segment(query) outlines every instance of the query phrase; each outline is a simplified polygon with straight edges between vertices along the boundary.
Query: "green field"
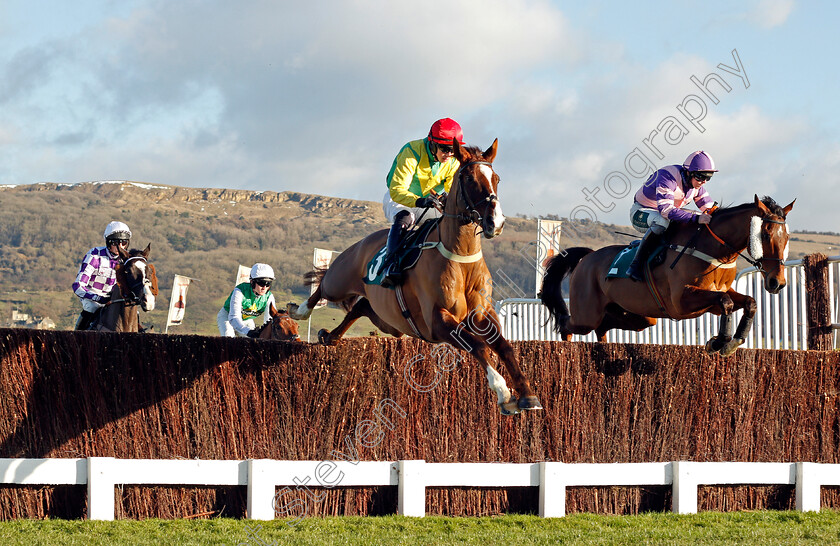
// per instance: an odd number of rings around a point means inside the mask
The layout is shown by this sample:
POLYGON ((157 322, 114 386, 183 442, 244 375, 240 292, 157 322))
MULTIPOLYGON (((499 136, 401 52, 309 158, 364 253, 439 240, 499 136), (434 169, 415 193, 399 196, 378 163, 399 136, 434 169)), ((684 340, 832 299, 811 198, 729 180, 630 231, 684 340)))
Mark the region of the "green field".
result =
POLYGON ((310 518, 292 525, 282 520, 267 522, 226 519, 200 520, 155 520, 110 522, 19 520, 0 523, 0 543, 7 545, 58 544, 77 545, 101 544, 150 545, 154 544, 237 545, 244 544, 258 546, 277 544, 325 545, 344 544, 482 544, 639 544, 840 544, 840 511, 824 510, 818 513, 767 511, 726 513, 708 512, 692 515, 650 513, 634 516, 604 516, 578 514, 556 519, 545 519, 526 515, 473 518, 428 517, 420 519, 395 516, 310 518))

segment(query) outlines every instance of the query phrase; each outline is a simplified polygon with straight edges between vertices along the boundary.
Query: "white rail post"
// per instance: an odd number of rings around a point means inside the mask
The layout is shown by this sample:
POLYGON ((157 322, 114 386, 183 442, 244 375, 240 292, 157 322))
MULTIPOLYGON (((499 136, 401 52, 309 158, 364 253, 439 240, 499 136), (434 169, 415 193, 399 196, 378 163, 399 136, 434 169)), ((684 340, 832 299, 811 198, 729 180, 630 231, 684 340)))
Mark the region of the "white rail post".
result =
POLYGON ((398 490, 398 514, 401 515, 415 517, 425 517, 425 479, 423 475, 425 464, 425 460, 400 460, 398 463, 398 473, 399 477, 398 490))
POLYGON ((115 483, 112 469, 115 459, 111 457, 88 457, 87 462, 87 481, 88 520, 98 520, 111 521, 115 519, 115 483))
POLYGON ((557 462, 539 462, 540 481, 539 486, 539 516, 545 518, 564 517, 566 514, 565 504, 566 496, 566 484, 564 479, 565 471, 565 463, 557 462))
POLYGON ((262 460, 248 459, 247 466, 248 481, 247 482, 247 516, 249 519, 262 520, 271 520, 275 519, 275 510, 274 501, 275 489, 274 482, 269 479, 266 459, 262 460))
POLYGON ((820 511, 820 492, 821 484, 818 478, 819 467, 819 463, 801 462, 796 462, 796 469, 795 502, 797 511, 820 511))
POLYGON ((686 461, 675 461, 671 463, 672 465, 672 474, 673 478, 672 491, 672 512, 679 514, 692 514, 697 513, 697 508, 698 484, 693 472, 697 463, 686 461))

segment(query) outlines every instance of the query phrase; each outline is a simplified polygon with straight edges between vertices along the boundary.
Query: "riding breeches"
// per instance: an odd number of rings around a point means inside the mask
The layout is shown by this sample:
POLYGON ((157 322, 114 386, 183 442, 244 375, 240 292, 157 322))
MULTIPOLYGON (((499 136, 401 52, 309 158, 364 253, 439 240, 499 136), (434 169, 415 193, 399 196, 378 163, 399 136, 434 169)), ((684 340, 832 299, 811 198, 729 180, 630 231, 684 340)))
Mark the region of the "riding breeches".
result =
POLYGON ((636 230, 643 233, 650 229, 655 234, 660 235, 665 232, 671 221, 662 216, 657 209, 646 207, 635 201, 630 211, 631 223, 636 230))
POLYGON ((84 298, 79 298, 81 302, 83 310, 89 313, 94 313, 103 307, 103 305, 90 299, 84 298))
POLYGON ((391 200, 390 191, 387 189, 383 199, 383 211, 389 223, 393 223, 396 215, 403 210, 408 210, 411 214, 411 226, 425 211, 424 221, 442 216, 442 215, 437 209, 433 208, 426 209, 413 207, 408 207, 391 200))

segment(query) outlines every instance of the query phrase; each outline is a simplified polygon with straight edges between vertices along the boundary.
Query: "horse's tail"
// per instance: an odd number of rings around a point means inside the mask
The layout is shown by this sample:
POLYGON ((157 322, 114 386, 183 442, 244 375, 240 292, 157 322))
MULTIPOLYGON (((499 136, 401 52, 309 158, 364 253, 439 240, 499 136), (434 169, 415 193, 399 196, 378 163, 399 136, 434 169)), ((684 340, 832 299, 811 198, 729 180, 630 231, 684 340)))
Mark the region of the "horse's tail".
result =
POLYGON ((574 247, 568 249, 552 258, 547 267, 543 280, 542 288, 539 296, 542 302, 548 309, 555 324, 554 328, 557 333, 562 333, 562 326, 565 322, 563 318, 569 316, 569 311, 562 293, 562 282, 574 269, 583 257, 594 251, 590 248, 582 247, 574 247))
POLYGON ((304 274, 304 286, 316 286, 320 285, 320 284, 328 269, 329 268, 316 268, 304 274))
MULTIPOLYGON (((327 272, 328 267, 324 268, 316 268, 304 274, 304 286, 319 286, 327 272)), ((335 303, 346 312, 349 312, 358 300, 360 296, 352 295, 351 296, 341 301, 336 301, 335 303)))

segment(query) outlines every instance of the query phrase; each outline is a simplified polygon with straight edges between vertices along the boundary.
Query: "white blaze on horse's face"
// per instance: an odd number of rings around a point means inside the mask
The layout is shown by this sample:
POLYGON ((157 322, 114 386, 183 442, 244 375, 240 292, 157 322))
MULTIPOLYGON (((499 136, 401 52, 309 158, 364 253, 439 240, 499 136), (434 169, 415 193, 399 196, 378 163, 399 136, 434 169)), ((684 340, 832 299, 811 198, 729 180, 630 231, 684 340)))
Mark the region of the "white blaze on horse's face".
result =
MULTIPOLYGON (((498 199, 495 199, 489 206, 486 213, 487 217, 485 220, 485 237, 490 238, 501 235, 506 219, 502 212, 501 205, 498 199)), ((490 165, 479 165, 479 171, 484 177, 489 188, 493 189, 493 171, 490 165)))
POLYGON ((151 290, 150 286, 151 282, 148 278, 146 268, 146 262, 137 259, 134 264, 142 274, 143 280, 143 295, 140 301, 141 306, 145 312, 154 310, 155 302, 155 297, 151 290))

